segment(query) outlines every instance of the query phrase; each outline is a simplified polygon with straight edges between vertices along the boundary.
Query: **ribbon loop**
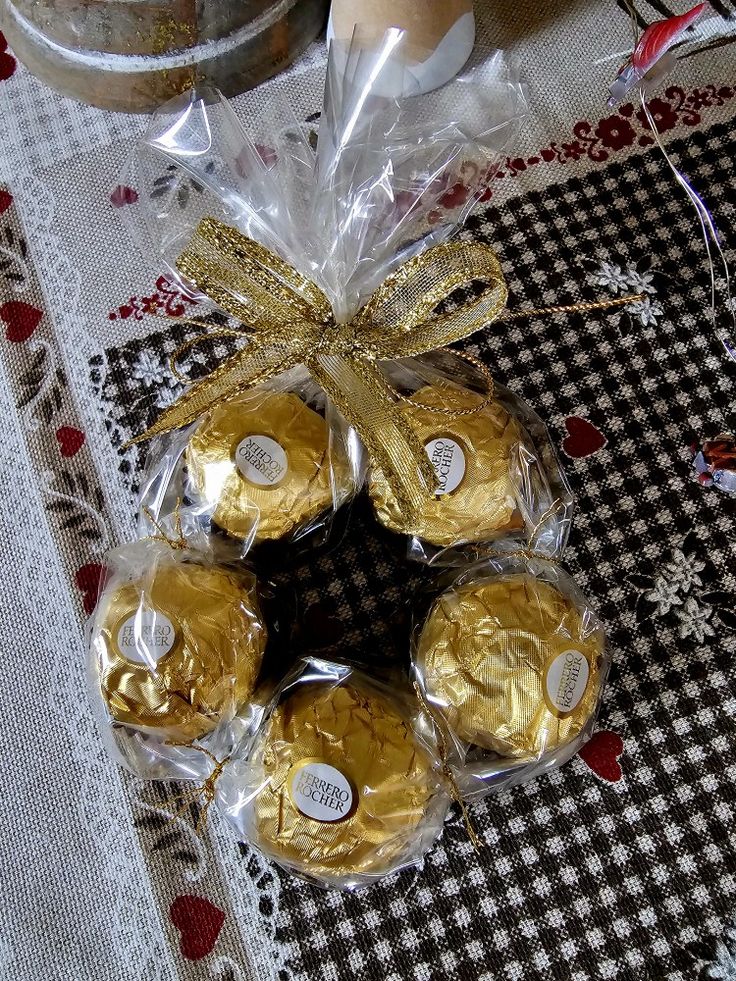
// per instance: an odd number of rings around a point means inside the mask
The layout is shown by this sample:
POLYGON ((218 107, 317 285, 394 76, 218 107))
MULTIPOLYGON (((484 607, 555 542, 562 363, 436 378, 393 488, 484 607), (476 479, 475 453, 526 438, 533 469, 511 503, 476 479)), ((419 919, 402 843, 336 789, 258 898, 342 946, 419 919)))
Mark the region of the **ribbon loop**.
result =
POLYGON ((374 346, 381 341, 388 347, 384 357, 410 356, 443 347, 466 337, 498 317, 506 305, 508 292, 500 264, 491 247, 480 243, 452 242, 431 249, 409 260, 387 278, 355 318, 362 325, 374 325, 374 346), (482 282, 487 285, 479 295, 460 304, 449 314, 431 316, 437 307, 457 290, 474 282, 482 282), (407 347, 405 354, 397 355, 397 346, 407 347), (405 334, 403 343, 398 335, 405 334))
POLYGON ((328 299, 320 288, 271 251, 210 216, 201 221, 176 266, 199 290, 239 321, 247 331, 248 345, 229 357, 170 406, 147 431, 130 442, 138 442, 188 424, 218 403, 300 364, 305 364, 348 422, 357 430, 375 466, 380 467, 407 515, 415 513, 436 489, 436 476, 424 448, 397 405, 398 397, 386 380, 378 362, 425 353, 465 338, 500 317, 507 299, 507 289, 498 260, 489 246, 468 242, 452 242, 433 247, 397 268, 348 324, 336 324, 328 299), (482 282, 484 288, 457 302, 449 312, 436 313, 444 301, 451 300, 458 289, 482 282))

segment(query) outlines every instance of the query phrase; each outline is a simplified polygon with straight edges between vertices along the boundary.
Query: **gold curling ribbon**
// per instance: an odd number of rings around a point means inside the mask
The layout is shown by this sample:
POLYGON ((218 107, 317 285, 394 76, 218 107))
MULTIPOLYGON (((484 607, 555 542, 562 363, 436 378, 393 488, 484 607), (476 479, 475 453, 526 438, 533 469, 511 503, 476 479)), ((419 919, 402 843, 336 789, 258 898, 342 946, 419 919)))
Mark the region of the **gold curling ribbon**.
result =
POLYGON ((172 803, 182 801, 181 805, 171 817, 169 823, 173 823, 178 818, 194 803, 199 803, 201 808, 195 826, 195 834, 199 835, 205 823, 210 806, 214 800, 216 791, 216 783, 225 767, 230 762, 230 755, 219 761, 207 748, 189 743, 173 742, 168 742, 167 745, 197 750, 207 756, 214 764, 212 772, 200 785, 196 785, 170 799, 172 803))
POLYGON ((158 535, 150 535, 145 537, 148 540, 160 542, 168 545, 174 550, 187 550, 189 546, 182 532, 181 508, 182 502, 181 497, 177 499, 174 511, 175 521, 175 537, 168 534, 162 526, 155 518, 153 514, 149 508, 144 506, 142 510, 145 516, 157 531, 158 535))
POLYGON ((449 762, 447 747, 441 723, 435 718, 422 689, 417 680, 414 680, 413 685, 418 699, 422 707, 427 714, 434 728, 444 777, 450 787, 451 795, 460 808, 467 834, 476 851, 480 851, 483 846, 471 819, 468 808, 463 798, 456 781, 449 762))
POLYGON ((134 443, 186 426, 218 403, 298 365, 305 365, 364 443, 374 465, 381 468, 405 514, 416 513, 437 488, 434 469, 416 433, 397 406, 397 397, 377 362, 419 355, 461 340, 499 318, 507 301, 507 288, 498 259, 488 245, 457 241, 436 246, 409 260, 391 274, 349 323, 336 324, 327 296, 316 285, 271 251, 210 216, 200 222, 185 252, 176 260, 179 271, 209 298, 242 323, 249 344, 226 359, 162 413, 153 426, 130 442, 134 443), (483 290, 448 313, 438 314, 435 309, 459 287, 475 282, 485 283, 483 290))

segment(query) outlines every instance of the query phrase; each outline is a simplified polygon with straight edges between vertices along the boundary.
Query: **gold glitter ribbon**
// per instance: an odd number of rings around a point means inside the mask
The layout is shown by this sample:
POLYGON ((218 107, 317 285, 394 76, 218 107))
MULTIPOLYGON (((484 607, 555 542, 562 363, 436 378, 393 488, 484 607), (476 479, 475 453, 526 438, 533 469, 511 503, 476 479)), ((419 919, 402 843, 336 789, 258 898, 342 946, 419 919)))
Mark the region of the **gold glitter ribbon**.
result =
POLYGON ((497 319, 506 305, 507 289, 498 259, 489 245, 456 241, 436 246, 406 262, 390 275, 350 322, 337 325, 328 299, 320 288, 268 249, 209 216, 200 222, 185 252, 176 260, 179 271, 209 298, 242 323, 249 344, 226 359, 163 412, 151 428, 130 442, 138 442, 187 425, 218 403, 298 365, 305 365, 364 443, 373 464, 381 469, 407 515, 418 512, 437 487, 434 469, 416 433, 397 406, 397 395, 385 378, 378 362, 419 355, 461 340, 497 319), (436 308, 459 288, 474 283, 485 284, 479 293, 442 314, 436 308))

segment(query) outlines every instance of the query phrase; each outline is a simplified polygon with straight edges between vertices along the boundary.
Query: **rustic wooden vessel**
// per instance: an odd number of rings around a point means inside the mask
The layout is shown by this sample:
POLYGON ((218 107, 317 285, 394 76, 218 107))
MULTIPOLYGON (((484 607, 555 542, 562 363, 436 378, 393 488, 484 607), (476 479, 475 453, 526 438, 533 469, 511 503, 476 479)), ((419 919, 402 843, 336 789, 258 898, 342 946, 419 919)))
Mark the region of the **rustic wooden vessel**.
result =
POLYGON ((328 0, 0 0, 0 25, 14 53, 37 76, 66 95, 103 108, 133 112, 150 110, 196 82, 210 82, 230 96, 253 86, 286 67, 317 36, 326 19, 328 0))

